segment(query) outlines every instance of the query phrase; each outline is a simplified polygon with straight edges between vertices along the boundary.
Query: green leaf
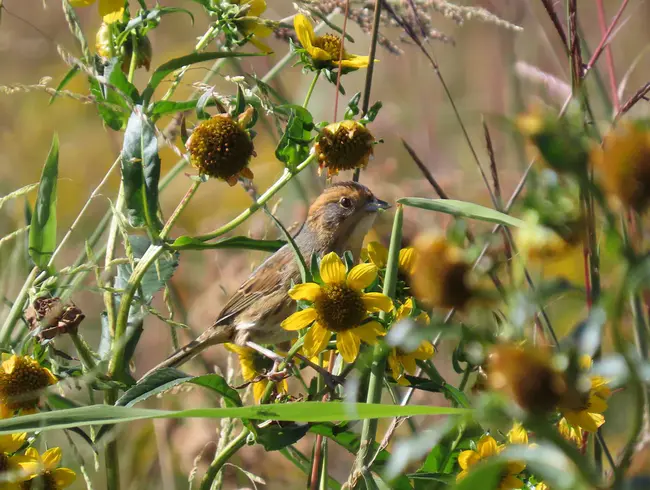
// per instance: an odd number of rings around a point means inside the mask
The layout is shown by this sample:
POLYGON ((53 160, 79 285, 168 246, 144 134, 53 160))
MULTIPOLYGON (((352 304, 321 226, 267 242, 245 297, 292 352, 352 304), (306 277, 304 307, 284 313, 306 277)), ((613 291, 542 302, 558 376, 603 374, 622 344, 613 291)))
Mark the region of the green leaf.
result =
MULTIPOLYGON (((310 432, 324 436, 334 441, 352 454, 356 455, 359 449, 361 441, 359 434, 352 432, 346 424, 341 425, 325 424, 319 424, 311 427, 310 432)), ((383 449, 377 453, 379 446, 378 442, 373 442, 373 446, 369 454, 377 454, 372 466, 372 470, 381 473, 385 468, 391 456, 389 452, 383 449)), ((397 490, 411 490, 411 486, 407 478, 403 476, 399 476, 391 481, 392 487, 397 490)))
POLYGON ((67 85, 80 71, 79 66, 74 64, 68 71, 61 81, 57 86, 54 93, 50 96, 49 104, 52 104, 57 97, 59 92, 63 90, 67 85))
POLYGON ((42 269, 46 269, 56 247, 56 239, 57 223, 56 214, 59 144, 58 135, 53 136, 51 147, 42 172, 34 212, 32 217, 29 235, 29 253, 35 265, 42 269))
POLYGON ((197 100, 184 101, 178 102, 165 100, 156 102, 152 106, 152 112, 151 110, 152 117, 159 117, 166 114, 181 112, 192 110, 197 106, 197 100))
POLYGON ((413 207, 440 212, 458 217, 461 217, 496 223, 506 226, 520 227, 524 225, 523 221, 519 219, 489 208, 473 203, 463 201, 444 199, 431 199, 410 197, 398 199, 398 203, 413 207))
POLYGON ((280 424, 273 424, 258 431, 256 441, 262 445, 266 451, 271 451, 280 450, 299 441, 308 433, 310 428, 309 424, 285 423, 280 424))
POLYGON ((131 115, 125 133, 121 158, 122 180, 124 186, 127 215, 131 226, 140 227, 147 225, 152 232, 159 230, 161 226, 158 216, 158 183, 160 176, 160 159, 158 153, 158 145, 152 122, 142 112, 142 106, 137 106, 131 115))
POLYGON ((234 389, 230 388, 224 378, 216 374, 211 374, 197 377, 189 375, 175 368, 166 368, 157 371, 142 379, 134 386, 129 389, 115 404, 117 406, 131 407, 151 397, 164 392, 178 385, 185 383, 190 383, 210 389, 223 397, 227 406, 231 407, 242 406, 241 400, 238 394, 234 389))
POLYGON ((333 402, 297 402, 271 405, 260 405, 229 408, 203 408, 175 411, 158 410, 101 405, 95 405, 15 417, 0 420, 0 435, 21 432, 47 431, 72 427, 102 424, 114 424, 162 418, 184 419, 189 418, 232 418, 305 422, 320 422, 360 420, 364 418, 379 418, 424 415, 455 415, 470 414, 471 410, 446 407, 439 407, 419 405, 410 405, 406 406, 358 403, 353 404, 333 402))
POLYGON ((120 34, 117 40, 117 44, 120 45, 125 42, 131 31, 139 27, 148 23, 154 23, 154 25, 159 22, 162 16, 178 12, 185 13, 190 16, 192 24, 194 24, 194 17, 191 12, 183 8, 167 7, 159 7, 149 10, 143 10, 141 14, 130 20, 124 29, 120 34))
POLYGON ((279 240, 258 240, 242 236, 231 237, 217 242, 211 243, 205 242, 189 236, 181 236, 176 239, 171 246, 175 250, 194 250, 217 249, 241 249, 258 250, 273 253, 280 249, 286 242, 279 240))
POLYGON ((491 458, 474 466, 467 476, 451 488, 458 490, 496 490, 499 486, 500 481, 504 470, 505 462, 502 462, 495 458, 491 458))
MULTIPOLYGON (((97 100, 96 107, 102 119, 107 126, 116 131, 122 130, 126 124, 131 110, 126 98, 128 98, 127 94, 133 92, 127 89, 125 93, 121 88, 119 93, 104 83, 100 83, 97 79, 93 77, 88 78, 91 93, 97 100)), ((125 88, 123 81, 117 73, 121 72, 121 61, 117 58, 110 59, 107 64, 103 64, 97 56, 95 59, 95 67, 98 73, 112 86, 116 87, 121 85, 125 88)))
POLYGON ((288 121, 284 132, 275 152, 276 158, 286 164, 289 168, 293 168, 308 157, 312 140, 311 134, 314 127, 312 114, 301 106, 295 105, 282 105, 275 108, 276 112, 288 115, 288 121))
POLYGON ((143 101, 145 105, 149 102, 155 90, 164 78, 176 70, 186 66, 201 62, 224 58, 233 58, 253 56, 261 56, 261 53, 240 53, 228 51, 221 51, 219 52, 212 52, 194 53, 170 60, 159 67, 154 71, 148 84, 143 93, 143 101))

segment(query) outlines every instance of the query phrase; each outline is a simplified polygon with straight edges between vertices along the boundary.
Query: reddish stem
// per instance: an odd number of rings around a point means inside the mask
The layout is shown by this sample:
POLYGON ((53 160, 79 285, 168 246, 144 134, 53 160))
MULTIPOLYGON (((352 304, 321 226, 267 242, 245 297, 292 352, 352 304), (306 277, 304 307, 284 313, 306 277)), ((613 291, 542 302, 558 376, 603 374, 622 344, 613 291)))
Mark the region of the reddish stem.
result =
POLYGON ((610 25, 593 54, 587 65, 585 69, 585 73, 589 71, 598 59, 605 47, 609 38, 620 18, 624 10, 629 2, 629 0, 623 0, 623 1, 612 21, 610 25))
POLYGON ((339 68, 337 74, 337 78, 335 98, 334 113, 333 122, 337 122, 337 116, 339 97, 340 84, 341 74, 341 63, 345 51, 344 47, 346 32, 348 16, 349 16, 349 6, 350 0, 346 0, 345 9, 340 47, 339 60, 339 68))
MULTIPOLYGON (((612 101, 614 108, 616 114, 620 111, 620 101, 618 95, 617 85, 615 73, 614 62, 610 43, 607 43, 605 47, 606 61, 612 101)), ((603 4, 603 0, 596 0, 599 25, 603 39, 607 39, 608 35, 608 30, 606 25, 604 8, 603 4)))

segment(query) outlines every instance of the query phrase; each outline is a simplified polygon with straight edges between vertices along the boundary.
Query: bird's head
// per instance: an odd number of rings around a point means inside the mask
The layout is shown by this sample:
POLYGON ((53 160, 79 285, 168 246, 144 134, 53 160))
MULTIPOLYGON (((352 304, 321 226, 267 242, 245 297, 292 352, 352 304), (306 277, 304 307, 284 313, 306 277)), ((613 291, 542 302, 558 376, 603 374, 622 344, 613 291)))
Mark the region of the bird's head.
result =
POLYGON ((375 197, 373 193, 366 187, 356 182, 340 182, 332 185, 323 191, 310 207, 306 225, 308 229, 318 242, 318 249, 322 252, 335 251, 339 254, 349 249, 357 257, 364 239, 373 224, 378 212, 390 208, 389 204, 375 197))

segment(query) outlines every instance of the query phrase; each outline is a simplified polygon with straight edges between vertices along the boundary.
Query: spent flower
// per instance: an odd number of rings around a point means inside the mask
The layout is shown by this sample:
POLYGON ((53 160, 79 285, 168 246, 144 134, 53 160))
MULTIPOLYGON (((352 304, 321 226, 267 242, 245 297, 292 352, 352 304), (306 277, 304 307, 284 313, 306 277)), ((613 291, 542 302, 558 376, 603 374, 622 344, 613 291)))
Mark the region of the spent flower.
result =
POLYGON ((293 314, 282 323, 284 330, 295 331, 311 326, 304 339, 303 351, 307 357, 313 357, 324 350, 333 334, 336 334, 336 345, 344 360, 350 363, 357 358, 362 340, 371 345, 376 343, 379 336, 383 335, 383 326, 371 317, 371 313, 392 311, 393 305, 390 298, 381 293, 373 292, 363 292, 377 279, 377 268, 372 264, 359 264, 348 271, 337 253, 331 252, 323 257, 320 266, 320 275, 324 284, 310 283, 298 284, 290 290, 289 296, 296 301, 307 301, 312 305, 293 314))
POLYGON ((319 160, 319 172, 326 168, 329 176, 336 175, 341 171, 365 168, 373 154, 374 137, 363 123, 349 120, 345 120, 327 126, 323 128, 314 146, 314 150, 319 160))

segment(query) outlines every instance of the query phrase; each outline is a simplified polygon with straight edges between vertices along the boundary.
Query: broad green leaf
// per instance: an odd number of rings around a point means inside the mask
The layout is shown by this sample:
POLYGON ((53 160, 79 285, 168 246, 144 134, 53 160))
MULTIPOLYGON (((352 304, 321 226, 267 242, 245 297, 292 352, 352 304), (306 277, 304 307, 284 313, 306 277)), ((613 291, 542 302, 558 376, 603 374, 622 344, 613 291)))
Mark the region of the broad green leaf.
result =
POLYGON ((301 439, 308 433, 310 428, 309 424, 304 423, 300 424, 296 423, 282 423, 280 424, 272 424, 258 431, 256 441, 262 445, 266 451, 273 451, 280 450, 288 446, 297 442, 301 439))
POLYGON ((152 105, 152 112, 151 110, 152 117, 159 117, 166 114, 181 112, 192 110, 197 106, 197 100, 182 101, 180 102, 164 100, 156 102, 152 105))
POLYGON ((444 199, 431 199, 410 197, 398 199, 398 203, 413 207, 440 212, 458 217, 461 217, 496 223, 506 226, 520 227, 524 225, 523 221, 519 219, 489 208, 473 203, 463 201, 444 199))
POLYGON ((295 105, 282 105, 275 108, 276 112, 288 115, 288 121, 284 132, 276 148, 275 152, 276 158, 286 164, 289 168, 293 168, 308 157, 312 139, 311 134, 314 128, 313 119, 311 113, 301 106, 295 105))
MULTIPOLYGON (((361 440, 359 434, 352 432, 346 424, 341 425, 325 424, 319 424, 311 427, 310 432, 324 436, 334 441, 352 454, 356 455, 359 449, 361 440)), ((383 449, 377 453, 379 446, 378 442, 374 442, 370 454, 377 454, 372 466, 372 471, 381 472, 385 469, 391 455, 387 450, 383 449)), ((411 486, 407 478, 403 476, 399 476, 390 482, 395 490, 410 490, 411 486)))
POLYGON ((91 93, 97 100, 97 109, 105 124, 115 131, 119 131, 123 129, 127 122, 132 106, 139 97, 134 86, 127 81, 122 70, 122 64, 118 58, 114 58, 110 60, 104 65, 97 56, 95 59, 95 67, 97 71, 108 83, 100 83, 98 79, 92 77, 88 77, 91 93), (120 91, 118 92, 110 87, 114 87, 120 91))
POLYGON ((457 415, 470 414, 471 410, 446 407, 439 407, 419 405, 410 405, 406 406, 358 403, 353 404, 334 402, 297 402, 271 405, 260 405, 229 408, 203 408, 175 411, 158 410, 101 405, 96 405, 21 416, 0 420, 0 435, 19 432, 47 431, 72 427, 103 424, 114 424, 163 418, 177 419, 194 418, 230 418, 306 422, 322 422, 360 420, 366 418, 380 418, 425 415, 457 415))
POLYGON ((56 239, 57 223, 56 214, 59 144, 58 137, 55 133, 42 173, 35 207, 31 222, 29 237, 29 253, 35 265, 42 269, 46 269, 56 247, 56 239))
POLYGON ((216 242, 210 243, 199 240, 189 236, 181 236, 175 240, 171 246, 175 250, 193 250, 216 249, 242 249, 257 250, 269 252, 274 252, 280 249, 286 242, 279 240, 259 240, 253 239, 243 236, 237 236, 229 238, 216 242))
POLYGON ((142 111, 142 107, 138 105, 132 113, 129 119, 125 133, 121 157, 122 181, 124 185, 125 199, 127 214, 131 226, 140 227, 147 225, 152 232, 160 230, 160 222, 158 218, 158 183, 160 176, 160 159, 158 153, 158 145, 153 124, 142 111))
POLYGON ((253 56, 260 56, 263 54, 257 53, 240 53, 228 51, 221 51, 219 52, 212 52, 194 53, 170 60, 159 67, 154 71, 148 84, 143 93, 143 101, 145 105, 149 102, 155 90, 164 78, 176 70, 193 64, 223 58, 233 58, 253 56))
POLYGON ((230 407, 242 406, 241 400, 238 394, 234 389, 230 388, 221 375, 213 374, 195 377, 174 368, 167 368, 157 371, 139 381, 136 385, 132 387, 118 399, 115 405, 122 406, 131 407, 151 397, 164 392, 178 385, 185 383, 190 383, 210 389, 223 397, 226 404, 230 407))

